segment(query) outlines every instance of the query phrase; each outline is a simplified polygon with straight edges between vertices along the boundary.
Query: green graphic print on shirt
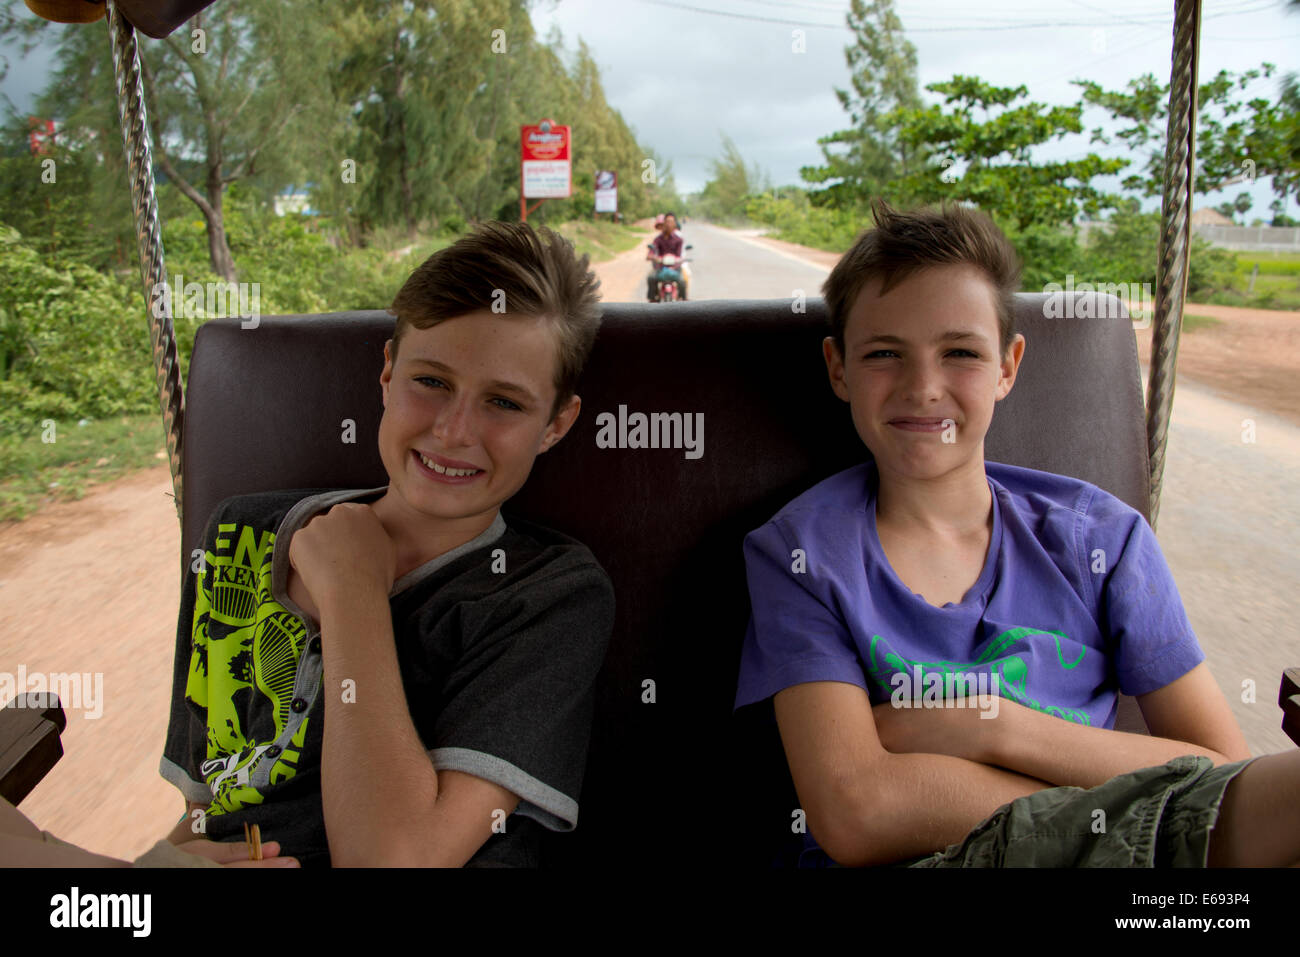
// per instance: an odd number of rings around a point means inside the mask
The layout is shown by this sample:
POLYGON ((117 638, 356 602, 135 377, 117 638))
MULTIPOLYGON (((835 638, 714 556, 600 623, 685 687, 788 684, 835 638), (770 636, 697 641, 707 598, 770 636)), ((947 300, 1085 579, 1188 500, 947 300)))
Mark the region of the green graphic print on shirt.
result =
POLYGON ((906 658, 888 649, 888 644, 879 634, 871 637, 868 675, 887 696, 892 692, 891 677, 899 671, 910 675, 919 668, 923 681, 926 674, 935 673, 942 675, 976 672, 987 666, 998 677, 1000 686, 1009 698, 1027 707, 1086 725, 1091 725, 1090 717, 1086 712, 1072 708, 1042 704, 1028 694, 1028 667, 1022 654, 1029 652, 1028 637, 1035 635, 1051 635, 1055 642, 1056 662, 1063 671, 1073 670, 1083 661, 1087 651, 1087 645, 1082 645, 1074 661, 1067 661, 1061 646, 1061 639, 1071 640, 1064 632, 1027 627, 1016 627, 1004 631, 991 642, 974 662, 966 663, 951 661, 924 662, 906 658))
MULTIPOLYGON (((206 711, 207 745, 201 772, 214 796, 208 814, 226 813, 264 802, 262 793, 250 783, 250 775, 288 725, 297 666, 308 636, 303 621, 280 605, 272 596, 272 570, 275 533, 245 525, 219 523, 213 550, 205 552, 203 565, 197 576, 186 698, 206 711), (244 727, 245 718, 258 727, 244 727)), ((295 775, 308 723, 305 717, 270 769, 269 784, 279 784, 295 775)))

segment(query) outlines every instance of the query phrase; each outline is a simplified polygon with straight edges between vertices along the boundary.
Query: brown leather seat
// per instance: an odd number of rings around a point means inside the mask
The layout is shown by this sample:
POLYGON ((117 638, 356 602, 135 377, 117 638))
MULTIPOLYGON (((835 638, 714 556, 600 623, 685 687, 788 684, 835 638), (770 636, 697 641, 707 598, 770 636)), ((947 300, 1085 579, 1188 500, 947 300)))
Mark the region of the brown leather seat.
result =
MULTIPOLYGON (((598 691, 597 715, 577 832, 552 841, 548 860, 561 864, 660 865, 694 856, 718 862, 767 864, 790 826, 795 800, 767 704, 731 714, 739 655, 749 610, 741 548, 744 535, 817 480, 864 459, 847 408, 829 389, 820 350, 826 311, 818 298, 800 315, 785 301, 704 301, 665 306, 611 303, 581 387, 582 414, 569 436, 537 461, 527 485, 505 510, 570 533, 591 548, 615 582, 617 623, 598 691), (604 449, 596 446, 598 413, 704 413, 703 456, 691 460, 682 449, 604 449)), ((200 329, 189 373, 184 474, 184 556, 197 545, 211 509, 228 495, 276 488, 371 487, 387 481, 375 444, 382 407, 378 379, 393 317, 377 311, 264 318, 256 329, 241 329, 238 319, 209 321, 200 329), (348 419, 355 423, 355 443, 342 442, 348 419)), ((1017 321, 1029 344, 1016 387, 997 412, 985 447, 988 459, 1072 475, 1093 482, 1147 514, 1149 487, 1135 337, 1129 319, 1044 319, 1041 294, 1020 294, 1017 321)), ((1121 728, 1143 728, 1131 698, 1121 704, 1121 728)))

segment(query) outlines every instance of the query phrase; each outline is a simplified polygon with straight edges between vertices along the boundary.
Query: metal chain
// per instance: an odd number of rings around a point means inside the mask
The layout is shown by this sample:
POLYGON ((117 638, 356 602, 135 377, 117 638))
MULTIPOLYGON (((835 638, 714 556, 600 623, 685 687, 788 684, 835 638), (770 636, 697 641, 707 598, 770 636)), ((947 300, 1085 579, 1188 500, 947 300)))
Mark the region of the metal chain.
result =
POLYGON ((136 33, 133 26, 120 12, 114 0, 107 0, 107 17, 115 74, 118 106, 134 210, 136 231, 159 401, 162 412, 178 519, 182 508, 182 462, 184 394, 176 346, 170 296, 154 296, 153 290, 166 288, 167 279, 153 173, 153 166, 136 33))
POLYGON ((1162 216, 1147 401, 1147 436, 1150 476, 1150 525, 1155 529, 1159 509, 1169 425, 1175 386, 1177 352, 1187 283, 1187 266, 1190 243, 1190 207, 1194 182, 1200 0, 1177 0, 1176 7, 1162 203, 1162 216))

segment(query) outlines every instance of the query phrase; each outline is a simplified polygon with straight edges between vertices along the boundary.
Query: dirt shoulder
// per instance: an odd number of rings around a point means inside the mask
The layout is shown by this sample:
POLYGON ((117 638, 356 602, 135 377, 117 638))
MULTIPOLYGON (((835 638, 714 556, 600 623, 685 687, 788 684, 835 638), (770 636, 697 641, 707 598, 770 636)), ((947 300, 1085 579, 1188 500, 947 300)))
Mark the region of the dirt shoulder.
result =
MULTIPOLYGON (((1186 315, 1207 317, 1222 320, 1217 325, 1181 332, 1177 360, 1178 377, 1192 380, 1208 386, 1223 397, 1275 414, 1300 426, 1300 313, 1188 303, 1184 311, 1186 315)), ((1149 362, 1151 350, 1149 330, 1138 330, 1138 351, 1142 362, 1149 362)))

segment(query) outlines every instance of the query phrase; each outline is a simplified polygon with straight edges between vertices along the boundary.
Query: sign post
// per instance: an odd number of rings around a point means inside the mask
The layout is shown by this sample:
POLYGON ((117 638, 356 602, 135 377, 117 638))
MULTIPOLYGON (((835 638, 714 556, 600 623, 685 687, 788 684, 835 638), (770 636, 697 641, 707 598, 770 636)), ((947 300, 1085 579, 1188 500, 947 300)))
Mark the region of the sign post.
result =
POLYGON ((521 221, 526 222, 529 210, 528 199, 538 199, 531 209, 536 210, 542 200, 549 198, 568 198, 572 191, 570 127, 556 125, 548 118, 544 118, 538 124, 521 126, 521 221))
POLYGON ((594 213, 606 212, 610 213, 612 221, 617 219, 617 172, 612 170, 601 170, 596 172, 594 196, 594 213))

